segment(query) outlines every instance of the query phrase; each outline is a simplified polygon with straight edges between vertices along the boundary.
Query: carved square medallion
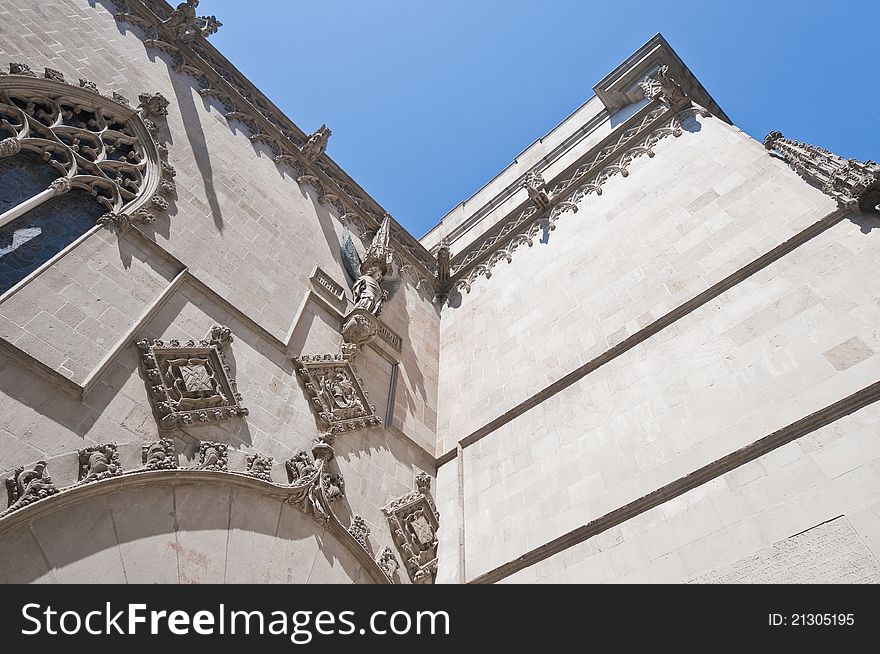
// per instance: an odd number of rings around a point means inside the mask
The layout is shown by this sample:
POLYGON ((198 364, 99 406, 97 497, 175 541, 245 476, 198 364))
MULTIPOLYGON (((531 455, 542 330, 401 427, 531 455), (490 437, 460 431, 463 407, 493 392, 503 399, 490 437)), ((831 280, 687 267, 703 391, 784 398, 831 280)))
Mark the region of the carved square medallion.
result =
POLYGON ((340 355, 324 355, 315 357, 303 356, 294 359, 299 373, 303 377, 306 389, 316 407, 319 426, 334 435, 338 432, 381 424, 381 418, 375 414, 375 406, 371 404, 353 365, 340 355))
POLYGON ((437 570, 437 547, 438 543, 437 532, 439 528, 439 515, 429 495, 419 489, 399 498, 382 509, 388 521, 393 539, 413 583, 433 583, 437 570))
POLYGON ((207 338, 199 341, 188 341, 182 344, 178 341, 142 340, 136 344, 142 353, 141 360, 147 383, 150 389, 150 399, 161 428, 170 428, 246 415, 249 411, 241 405, 241 396, 238 392, 235 381, 230 375, 223 354, 224 348, 233 340, 228 328, 214 326, 207 338))

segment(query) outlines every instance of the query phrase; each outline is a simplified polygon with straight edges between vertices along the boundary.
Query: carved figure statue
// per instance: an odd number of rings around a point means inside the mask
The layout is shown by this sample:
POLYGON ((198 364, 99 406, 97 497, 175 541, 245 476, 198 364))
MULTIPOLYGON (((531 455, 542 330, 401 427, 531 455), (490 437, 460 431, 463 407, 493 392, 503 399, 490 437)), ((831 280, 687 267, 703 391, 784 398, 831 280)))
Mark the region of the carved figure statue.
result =
POLYGON ((383 271, 377 266, 373 266, 357 279, 353 287, 353 294, 355 298, 355 309, 363 309, 377 316, 380 314, 383 301, 388 300, 388 294, 380 285, 383 278, 383 271))

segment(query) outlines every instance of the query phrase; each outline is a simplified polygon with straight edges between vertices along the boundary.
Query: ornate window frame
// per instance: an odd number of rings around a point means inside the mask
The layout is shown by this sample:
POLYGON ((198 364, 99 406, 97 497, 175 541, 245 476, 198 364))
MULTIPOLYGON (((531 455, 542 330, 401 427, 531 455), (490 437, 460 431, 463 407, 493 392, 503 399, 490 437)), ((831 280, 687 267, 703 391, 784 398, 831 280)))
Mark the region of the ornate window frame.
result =
POLYGON ((5 226, 46 201, 74 189, 82 189, 90 193, 107 211, 98 219, 97 224, 30 273, 0 296, 0 303, 22 288, 103 226, 123 232, 134 222, 149 223, 168 208, 168 199, 175 193, 174 170, 167 161, 167 148, 157 140, 158 129, 149 117, 165 115, 168 102, 159 94, 141 94, 139 108, 132 108, 128 100, 116 92, 111 99, 101 95, 93 83, 81 77, 78 86, 66 83, 61 72, 46 68, 44 77, 39 77, 25 64, 11 63, 10 73, 0 72, 0 159, 23 151, 36 153, 59 172, 59 176, 47 189, 3 214, 0 218, 5 226), (80 124, 72 124, 82 116, 80 124))

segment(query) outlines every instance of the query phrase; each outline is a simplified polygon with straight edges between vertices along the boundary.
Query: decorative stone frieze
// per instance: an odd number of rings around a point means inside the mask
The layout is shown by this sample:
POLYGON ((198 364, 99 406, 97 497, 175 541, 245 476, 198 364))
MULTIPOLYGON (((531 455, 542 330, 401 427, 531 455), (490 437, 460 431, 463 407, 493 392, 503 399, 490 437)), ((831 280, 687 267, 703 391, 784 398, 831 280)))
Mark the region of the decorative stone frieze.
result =
POLYGON ((106 444, 84 448, 78 451, 80 467, 79 474, 79 482, 86 483, 96 481, 122 474, 122 468, 116 444, 106 444))
POLYGON ((873 161, 847 160, 822 148, 809 144, 784 138, 781 132, 773 131, 765 139, 764 144, 765 148, 777 154, 803 178, 837 201, 841 207, 855 211, 877 211, 880 204, 880 165, 873 161))
POLYGON ((329 440, 339 432, 382 424, 375 412, 375 406, 371 404, 353 365, 341 355, 322 355, 313 357, 303 356, 294 359, 298 373, 302 376, 305 388, 317 410, 317 418, 319 427, 324 430, 329 440))
POLYGON ((233 418, 247 415, 248 411, 241 403, 241 396, 224 358, 224 351, 233 340, 229 328, 214 325, 208 337, 197 342, 190 340, 182 344, 176 340, 143 340, 136 342, 141 354, 141 364, 149 391, 149 398, 160 427, 165 429, 233 418))
POLYGON ((39 461, 31 467, 20 467, 16 469, 13 475, 5 480, 8 498, 8 507, 0 514, 1 518, 32 503, 58 493, 59 491, 46 471, 46 461, 39 461))
POLYGON ((394 542, 413 583, 433 583, 437 573, 437 553, 439 521, 439 514, 429 493, 430 477, 423 472, 416 477, 417 489, 393 501, 382 510, 388 521, 394 542))
POLYGON ((169 470, 178 468, 178 461, 174 446, 173 440, 169 438, 160 438, 160 439, 142 448, 142 460, 144 469, 149 470, 169 470))

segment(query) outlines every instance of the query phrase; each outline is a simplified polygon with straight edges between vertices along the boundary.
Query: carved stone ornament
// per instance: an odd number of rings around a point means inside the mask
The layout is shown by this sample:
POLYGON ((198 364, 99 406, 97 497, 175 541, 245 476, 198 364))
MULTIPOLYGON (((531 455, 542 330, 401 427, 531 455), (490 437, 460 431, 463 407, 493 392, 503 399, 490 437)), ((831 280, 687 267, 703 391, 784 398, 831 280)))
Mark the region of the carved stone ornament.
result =
POLYGON ((358 515, 353 515, 352 522, 348 529, 348 531, 352 536, 365 550, 369 550, 368 538, 370 534, 370 530, 364 519, 358 515))
POLYGON ((379 331, 379 321, 368 311, 364 309, 354 309, 346 318, 341 331, 343 337, 342 354, 344 358, 350 361, 356 357, 361 348, 373 340, 379 331))
POLYGON ((86 483, 121 475, 122 469, 116 444, 105 444, 82 449, 78 451, 80 465, 79 482, 86 483))
POLYGON ((330 502, 324 493, 324 488, 321 480, 324 467, 329 462, 321 459, 313 459, 304 450, 300 450, 284 463, 290 480, 290 495, 285 499, 285 503, 294 506, 312 517, 320 524, 326 524, 330 517, 331 513, 329 506, 330 502))
MULTIPOLYGON (((439 516, 432 499, 426 489, 414 491, 395 500, 382 509, 388 521, 394 542, 413 583, 433 583, 437 573, 437 555, 439 516)), ((418 483, 424 487, 424 478, 418 483)))
POLYGON ((303 356, 294 359, 298 372, 303 378, 305 388, 317 410, 317 420, 320 428, 324 429, 328 437, 334 437, 338 432, 382 424, 376 413, 351 362, 346 360, 340 355, 324 355, 315 357, 303 356))
POLYGON ((138 106, 143 116, 147 118, 166 116, 169 113, 167 109, 170 103, 168 99, 160 93, 143 93, 138 96, 139 104, 138 106))
POLYGON ((321 478, 321 485, 325 496, 328 502, 333 502, 345 497, 345 486, 344 479, 341 473, 323 472, 321 478))
POLYGON ((685 103, 690 100, 682 87, 669 75, 669 67, 665 65, 659 68, 655 75, 647 77, 639 84, 644 91, 645 97, 650 100, 659 98, 671 107, 677 107, 685 103))
POLYGON ((266 481, 271 481, 271 472, 274 462, 273 458, 257 453, 249 455, 246 459, 247 469, 247 475, 266 481))
POLYGON ((538 209, 542 210, 548 207, 550 203, 545 187, 545 181, 543 177, 537 169, 533 169, 526 174, 521 186, 527 190, 529 197, 538 209))
POLYGON ((386 546, 380 553, 376 559, 376 563, 389 579, 392 579, 399 568, 399 564, 393 551, 390 547, 386 546))
POLYGON ((199 462, 195 468, 202 470, 208 470, 218 472, 224 472, 228 471, 228 447, 226 444, 208 441, 202 441, 199 446, 199 462))
POLYGON ((783 159, 803 178, 837 201, 841 207, 856 211, 880 211, 880 165, 870 160, 865 162, 852 159, 847 160, 822 148, 802 142, 785 139, 781 132, 773 131, 765 139, 764 144, 765 148, 775 152, 783 159))
POLYGON ((149 391, 149 398, 160 427, 166 429, 228 419, 248 415, 248 410, 241 405, 241 396, 224 358, 224 350, 233 340, 228 327, 214 326, 207 338, 197 341, 190 340, 182 344, 176 340, 167 341, 159 340, 136 342, 141 354, 141 362, 144 375, 149 391))
POLYGON ((59 172, 64 187, 53 184, 52 191, 61 192, 76 188, 86 191, 108 211, 97 223, 116 229, 125 229, 133 222, 151 222, 155 213, 168 208, 150 201, 159 194, 173 190, 173 180, 163 171, 167 149, 156 141, 149 120, 127 105, 125 99, 117 93, 113 99, 100 95, 94 84, 84 78, 79 80, 79 85, 66 84, 60 71, 46 68, 45 77, 36 77, 23 65, 11 66, 12 75, 0 76, 0 157, 11 156, 23 151, 36 153, 59 172))
POLYGON ((46 472, 46 461, 38 461, 32 468, 20 467, 16 469, 13 475, 5 480, 8 498, 8 508, 0 513, 0 518, 32 503, 60 492, 46 472))
POLYGON ((176 40, 191 41, 195 35, 206 37, 217 32, 222 25, 214 16, 200 17, 196 15, 196 9, 199 4, 199 0, 187 0, 181 3, 162 24, 176 40))
POLYGON ((160 438, 159 440, 142 447, 142 460, 145 470, 163 470, 178 469, 178 464, 177 457, 172 439, 168 438, 160 438))
POLYGON ((332 132, 326 125, 322 124, 320 128, 310 135, 306 143, 301 146, 300 151, 307 161, 314 163, 326 150, 327 145, 332 132))

